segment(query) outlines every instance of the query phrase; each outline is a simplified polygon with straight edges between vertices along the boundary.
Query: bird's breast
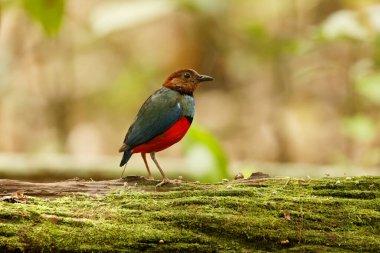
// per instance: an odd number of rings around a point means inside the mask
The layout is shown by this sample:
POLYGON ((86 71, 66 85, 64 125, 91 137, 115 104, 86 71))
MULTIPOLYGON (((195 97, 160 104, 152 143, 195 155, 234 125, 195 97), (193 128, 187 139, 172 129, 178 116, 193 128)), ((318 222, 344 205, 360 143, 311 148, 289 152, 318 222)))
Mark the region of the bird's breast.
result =
POLYGON ((187 117, 192 119, 194 116, 194 111, 195 105, 193 96, 187 95, 183 95, 180 100, 180 105, 182 109, 182 115, 185 117, 187 117))

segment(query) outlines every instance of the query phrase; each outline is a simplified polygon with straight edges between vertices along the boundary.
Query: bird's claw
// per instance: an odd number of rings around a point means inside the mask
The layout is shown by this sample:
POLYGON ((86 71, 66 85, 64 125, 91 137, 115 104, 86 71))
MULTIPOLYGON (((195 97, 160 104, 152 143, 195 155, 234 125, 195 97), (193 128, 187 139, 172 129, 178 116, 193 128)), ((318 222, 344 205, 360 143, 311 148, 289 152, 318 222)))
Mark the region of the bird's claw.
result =
POLYGON ((167 184, 171 183, 171 182, 168 178, 164 178, 160 183, 156 185, 156 187, 160 187, 167 184))

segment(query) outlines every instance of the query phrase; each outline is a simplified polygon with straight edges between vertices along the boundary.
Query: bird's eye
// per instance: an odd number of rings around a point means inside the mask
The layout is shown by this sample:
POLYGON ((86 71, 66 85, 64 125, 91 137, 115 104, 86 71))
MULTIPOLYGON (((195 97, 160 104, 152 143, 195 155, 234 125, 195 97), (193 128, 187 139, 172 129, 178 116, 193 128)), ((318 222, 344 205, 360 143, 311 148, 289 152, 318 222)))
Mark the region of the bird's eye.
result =
POLYGON ((184 76, 184 78, 188 79, 189 78, 192 76, 188 73, 185 73, 184 76))

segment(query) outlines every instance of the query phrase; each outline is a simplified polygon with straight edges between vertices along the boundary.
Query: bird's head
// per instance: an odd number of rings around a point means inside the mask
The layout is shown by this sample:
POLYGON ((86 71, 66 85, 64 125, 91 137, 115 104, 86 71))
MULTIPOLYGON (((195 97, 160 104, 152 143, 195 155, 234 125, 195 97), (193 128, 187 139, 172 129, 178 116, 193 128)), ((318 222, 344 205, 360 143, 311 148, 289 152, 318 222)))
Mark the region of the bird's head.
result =
POLYGON ((177 71, 176 71, 169 76, 166 80, 163 86, 179 92, 183 94, 192 94, 197 87, 198 87, 199 83, 206 81, 211 81, 215 79, 211 77, 206 75, 202 75, 198 74, 195 70, 189 69, 182 69, 177 71))

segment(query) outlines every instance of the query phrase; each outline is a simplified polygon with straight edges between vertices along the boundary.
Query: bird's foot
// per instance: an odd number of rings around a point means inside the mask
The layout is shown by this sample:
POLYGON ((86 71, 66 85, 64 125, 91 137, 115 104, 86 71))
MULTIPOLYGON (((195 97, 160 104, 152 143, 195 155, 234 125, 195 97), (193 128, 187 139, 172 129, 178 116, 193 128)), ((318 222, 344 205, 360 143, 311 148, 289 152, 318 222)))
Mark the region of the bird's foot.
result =
POLYGON ((160 187, 167 184, 171 183, 171 181, 167 178, 163 178, 163 179, 160 183, 156 185, 156 187, 160 187))
POLYGON ((154 180, 154 177, 152 176, 150 176, 146 179, 150 180, 154 180))

